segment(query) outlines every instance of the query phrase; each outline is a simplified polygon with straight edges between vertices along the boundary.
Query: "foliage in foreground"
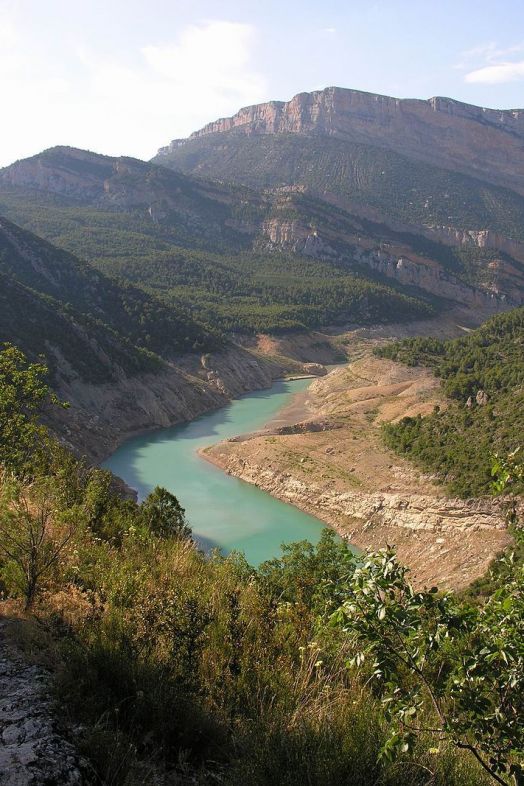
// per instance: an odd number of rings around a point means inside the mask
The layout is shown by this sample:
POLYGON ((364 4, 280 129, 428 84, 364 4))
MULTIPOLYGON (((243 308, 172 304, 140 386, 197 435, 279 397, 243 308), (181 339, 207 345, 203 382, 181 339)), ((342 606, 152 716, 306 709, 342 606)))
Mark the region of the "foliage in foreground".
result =
POLYGON ((504 785, 511 776, 517 784, 524 782, 524 565, 515 567, 505 584, 497 589, 484 605, 471 606, 457 599, 452 593, 440 594, 437 589, 416 590, 407 579, 407 569, 398 563, 391 548, 370 556, 355 571, 346 589, 347 597, 332 619, 342 627, 355 649, 351 665, 362 667, 369 661, 372 680, 379 685, 386 717, 392 723, 393 731, 382 751, 383 756, 394 759, 400 751, 410 751, 421 732, 432 732, 438 745, 447 742, 471 753, 493 780, 504 785))
POLYGON ((48 439, 47 430, 39 423, 39 416, 43 408, 49 404, 60 404, 47 383, 47 367, 41 363, 29 363, 22 352, 12 345, 4 344, 0 352, 0 450, 1 462, 4 467, 23 476, 29 470, 41 448, 48 439))
MULTIPOLYGON (((0 547, 0 579, 5 596, 23 598, 53 638, 60 696, 84 730, 78 742, 91 760, 98 783, 125 784, 190 781, 259 786, 274 784, 425 786, 479 786, 494 781, 470 752, 494 762, 504 784, 510 767, 517 771, 522 750, 521 690, 522 684, 522 570, 515 570, 491 602, 477 609, 455 598, 410 589, 403 570, 389 552, 362 562, 327 530, 317 546, 305 543, 285 547, 282 556, 254 569, 239 554, 204 556, 191 539, 183 511, 173 494, 158 488, 141 505, 113 493, 110 473, 83 465, 48 437, 18 468, 15 462, 1 474, 0 525, 22 535, 35 519, 45 521, 36 551, 43 567, 31 592, 22 561, 0 547), (395 662, 395 649, 409 654, 410 663, 395 662)), ((10 430, 0 429, 1 452, 12 449, 10 430)), ((18 538, 19 557, 32 558, 33 546, 18 538)), ((36 411, 30 408, 21 421, 31 423, 36 411)), ((20 373, 34 373, 20 361, 20 373)))

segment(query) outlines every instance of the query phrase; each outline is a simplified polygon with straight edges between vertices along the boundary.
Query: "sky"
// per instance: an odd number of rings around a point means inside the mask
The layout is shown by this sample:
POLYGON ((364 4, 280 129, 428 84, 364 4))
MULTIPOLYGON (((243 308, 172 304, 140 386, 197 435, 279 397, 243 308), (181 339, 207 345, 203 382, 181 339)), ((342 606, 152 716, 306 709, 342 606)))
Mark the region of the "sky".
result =
POLYGON ((334 85, 401 97, 428 98, 437 94, 493 108, 524 108, 524 0, 321 0, 219 0, 0 0, 0 167, 55 145, 70 145, 112 155, 128 155, 146 159, 171 140, 183 137, 216 118, 234 114, 240 107, 273 99, 288 100, 295 94, 334 85))

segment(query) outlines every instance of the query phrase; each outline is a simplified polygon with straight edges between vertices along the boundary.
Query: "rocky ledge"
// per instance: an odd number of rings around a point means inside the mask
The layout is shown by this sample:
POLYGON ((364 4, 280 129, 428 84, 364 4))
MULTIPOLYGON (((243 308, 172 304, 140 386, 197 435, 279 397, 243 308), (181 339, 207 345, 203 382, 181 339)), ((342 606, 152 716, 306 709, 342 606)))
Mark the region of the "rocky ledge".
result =
POLYGON ((80 786, 86 782, 84 775, 86 765, 72 745, 63 735, 56 708, 50 698, 50 678, 46 671, 40 667, 28 663, 7 644, 6 631, 8 623, 5 619, 0 622, 0 786, 40 786, 44 784, 66 786, 80 786))
POLYGON ((491 500, 464 500, 442 497, 385 492, 367 493, 361 490, 336 491, 320 484, 301 480, 289 472, 283 472, 250 462, 227 449, 227 442, 202 452, 203 456, 229 473, 266 491, 285 502, 292 504, 324 521, 360 549, 377 549, 389 544, 395 546, 400 560, 409 566, 417 583, 460 589, 485 573, 495 555, 510 542, 502 510, 491 500))
POLYGON ((157 159, 159 163, 175 149, 193 140, 215 134, 233 133, 250 135, 273 134, 292 134, 334 136, 350 142, 359 142, 387 148, 420 160, 488 180, 524 193, 524 158, 522 154, 522 140, 524 136, 524 109, 498 110, 466 104, 449 98, 435 97, 427 100, 403 99, 333 86, 308 93, 300 93, 287 102, 273 101, 245 107, 233 116, 214 121, 192 134, 188 140, 177 139, 159 150, 157 159))

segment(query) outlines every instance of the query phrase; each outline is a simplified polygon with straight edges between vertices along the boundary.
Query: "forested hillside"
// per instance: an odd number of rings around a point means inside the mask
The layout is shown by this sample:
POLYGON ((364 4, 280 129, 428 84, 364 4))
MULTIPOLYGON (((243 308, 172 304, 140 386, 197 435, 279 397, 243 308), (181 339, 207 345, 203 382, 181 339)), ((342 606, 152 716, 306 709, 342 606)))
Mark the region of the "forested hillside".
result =
POLYGON ((330 136, 286 133, 272 134, 244 134, 235 130, 187 140, 153 160, 186 173, 243 184, 253 187, 271 188, 303 184, 319 195, 328 191, 356 204, 369 206, 398 221, 408 224, 452 226, 471 229, 489 229, 524 241, 524 197, 512 191, 452 170, 441 168, 380 147, 330 136))
POLYGON ((32 357, 43 352, 53 368, 64 360, 71 370, 85 380, 98 382, 113 378, 117 368, 128 374, 157 368, 162 364, 158 355, 168 356, 178 353, 216 347, 224 342, 218 335, 206 330, 184 311, 166 307, 158 300, 136 287, 108 277, 72 255, 57 248, 6 220, 0 219, 0 273, 3 284, 0 295, 3 303, 0 340, 16 341, 32 357))
POLYGON ((212 345, 214 337, 195 321, 183 307, 167 309, 156 299, 148 295, 141 289, 101 273, 92 266, 10 223, 2 219, 0 223, 0 263, 2 271, 29 287, 42 292, 68 304, 79 311, 102 321, 137 345, 165 355, 195 350, 212 345))
MULTIPOLYGON (((412 338, 376 350, 378 355, 412 365, 428 365, 442 380, 444 389, 450 400, 449 407, 426 417, 408 418, 384 427, 386 441, 393 449, 410 457, 426 470, 436 473, 446 482, 453 493, 469 496, 490 492, 491 472, 495 452, 503 457, 517 450, 524 450, 524 309, 520 308, 493 318, 465 337, 452 341, 442 341, 431 338, 412 338)), ((516 479, 513 488, 519 494, 524 490, 522 479, 516 479)))
POLYGON ((86 382, 98 384, 116 380, 121 372, 129 376, 148 371, 158 371, 163 364, 159 357, 137 347, 98 320, 74 310, 69 306, 51 297, 24 286, 6 275, 0 274, 0 341, 16 342, 32 359, 45 356, 54 376, 59 366, 63 375, 72 380, 78 377, 86 382))
MULTIPOLYGON (((399 320, 426 316, 433 312, 430 303, 376 276, 345 265, 280 253, 263 253, 249 250, 224 252, 177 244, 163 228, 155 229, 155 225, 140 215, 50 204, 49 196, 37 194, 28 198, 17 196, 24 208, 9 211, 26 225, 52 239, 53 243, 81 254, 106 274, 120 277, 119 287, 124 293, 126 280, 157 296, 153 299, 131 286, 127 287, 130 312, 133 308, 148 313, 145 303, 154 304, 157 311, 155 324, 139 328, 137 320, 132 320, 133 329, 153 339, 155 332, 167 341, 172 334, 170 329, 163 329, 160 319, 172 311, 171 321, 179 314, 188 326, 186 333, 191 342, 185 342, 182 329, 171 345, 176 352, 182 344, 203 346, 205 334, 226 331, 245 332, 295 330, 335 323, 399 320), (203 325, 199 338, 197 326, 190 327, 190 314, 203 325), (162 310, 159 299, 170 309, 162 310), (143 304, 132 305, 137 297, 143 304)), ((82 287, 75 297, 82 297, 82 287)))
POLYGON ((299 330, 331 324, 360 323, 418 318, 446 305, 444 298, 468 304, 478 299, 490 308, 504 308, 507 300, 522 298, 519 264, 506 255, 476 247, 457 249, 356 216, 317 197, 300 191, 257 191, 238 185, 206 181, 132 159, 107 157, 69 148, 55 148, 0 171, 0 211, 23 226, 88 261, 107 274, 119 276, 149 291, 178 313, 190 314, 210 331, 241 332, 299 330), (396 269, 399 258, 405 262, 400 275, 396 269))

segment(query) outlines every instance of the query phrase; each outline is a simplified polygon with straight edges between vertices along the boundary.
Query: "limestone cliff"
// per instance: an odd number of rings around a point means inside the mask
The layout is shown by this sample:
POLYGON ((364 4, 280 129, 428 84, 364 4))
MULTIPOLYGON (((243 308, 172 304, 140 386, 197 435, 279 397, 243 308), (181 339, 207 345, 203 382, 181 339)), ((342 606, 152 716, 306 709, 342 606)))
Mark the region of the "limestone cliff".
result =
MULTIPOLYGON (((349 140, 370 143, 414 156, 423 161, 481 177, 494 183, 507 185, 524 194, 524 158, 522 145, 524 138, 524 109, 497 110, 466 104, 449 98, 437 97, 428 100, 402 99, 338 87, 329 87, 323 90, 298 94, 288 102, 274 101, 242 108, 236 115, 213 122, 191 135, 190 139, 232 131, 244 134, 309 134, 334 136, 349 140)), ((185 140, 176 140, 158 152, 160 157, 183 145, 185 140)))
MULTIPOLYGON (((415 253, 409 246, 393 240, 381 240, 378 225, 376 239, 364 236, 350 226, 346 229, 334 229, 327 223, 319 230, 307 225, 300 219, 280 219, 275 217, 264 222, 258 244, 261 248, 289 251, 318 259, 346 261, 364 270, 369 269, 404 286, 412 287, 455 302, 473 307, 480 306, 487 307, 495 312, 524 302, 524 273, 506 258, 495 260, 488 269, 489 278, 483 286, 475 286, 464 281, 429 256, 415 253)), ((489 233, 478 233, 473 237, 462 237, 459 242, 472 242, 483 248, 488 245, 489 233)))

